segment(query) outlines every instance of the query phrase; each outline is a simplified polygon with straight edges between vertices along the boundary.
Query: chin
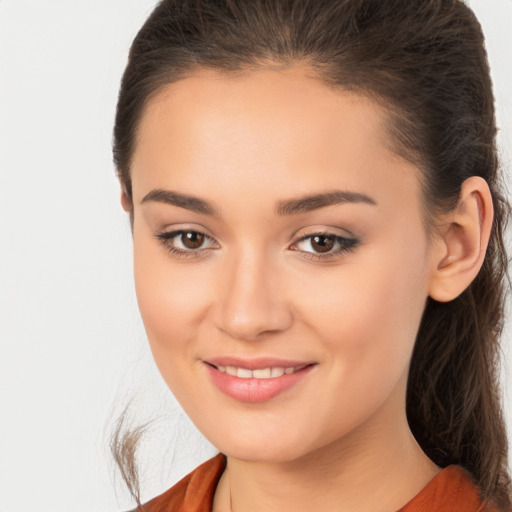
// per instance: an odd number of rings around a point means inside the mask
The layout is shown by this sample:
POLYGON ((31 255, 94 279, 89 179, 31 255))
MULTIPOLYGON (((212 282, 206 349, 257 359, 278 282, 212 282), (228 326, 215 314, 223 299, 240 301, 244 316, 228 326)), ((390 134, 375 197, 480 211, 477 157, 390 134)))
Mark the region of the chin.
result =
POLYGON ((235 434, 223 436, 222 440, 214 439, 211 441, 222 453, 231 458, 250 462, 273 463, 279 463, 290 462, 298 459, 305 455, 309 451, 304 441, 304 435, 299 438, 285 435, 281 432, 273 436, 271 434, 263 432, 254 432, 254 435, 241 437, 235 434))
POLYGON ((249 462, 255 462, 272 464, 275 463, 284 463, 293 461, 299 459, 303 454, 299 448, 304 448, 302 447, 277 447, 269 445, 263 446, 261 442, 260 444, 251 446, 226 446, 226 450, 219 450, 228 457, 238 460, 249 462))

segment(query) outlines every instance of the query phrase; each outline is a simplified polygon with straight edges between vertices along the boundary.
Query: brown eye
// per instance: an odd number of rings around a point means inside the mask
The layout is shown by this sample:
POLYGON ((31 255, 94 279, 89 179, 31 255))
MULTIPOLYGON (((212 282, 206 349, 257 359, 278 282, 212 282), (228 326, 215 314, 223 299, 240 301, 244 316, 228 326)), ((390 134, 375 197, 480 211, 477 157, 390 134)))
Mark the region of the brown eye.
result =
POLYGON ((180 258, 186 258, 191 257, 196 258, 205 255, 210 249, 218 249, 219 245, 216 241, 206 234, 199 231, 191 230, 175 230, 177 231, 157 233, 155 236, 170 253, 180 258))
POLYGON ((181 235, 181 241, 184 247, 191 249, 197 249, 201 247, 204 243, 205 239, 205 235, 198 232, 191 231, 187 232, 183 232, 181 235))
POLYGON ((353 250, 359 245, 359 240, 354 238, 347 238, 331 233, 324 233, 320 232, 304 236, 291 246, 290 249, 300 251, 305 259, 323 261, 340 257, 344 254, 353 250))
POLYGON ((334 247, 335 241, 335 237, 331 235, 318 235, 311 237, 311 246, 316 252, 321 253, 329 252, 334 247))

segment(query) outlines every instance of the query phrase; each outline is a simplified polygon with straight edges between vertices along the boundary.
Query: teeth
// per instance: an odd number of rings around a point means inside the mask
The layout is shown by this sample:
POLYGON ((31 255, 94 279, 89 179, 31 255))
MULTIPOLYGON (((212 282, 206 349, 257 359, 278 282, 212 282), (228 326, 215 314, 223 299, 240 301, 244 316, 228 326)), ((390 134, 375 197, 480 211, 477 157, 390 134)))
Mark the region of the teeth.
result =
POLYGON ((248 378, 252 378, 252 374, 253 374, 251 370, 242 368, 238 368, 237 371, 237 377, 246 379, 248 378))
POLYGON ((283 375, 284 373, 284 368, 280 367, 276 367, 271 369, 271 373, 272 377, 279 377, 283 375))
POLYGON ((252 374, 254 378, 269 378, 272 376, 271 372, 271 368, 267 368, 265 369, 256 369, 252 371, 252 374))
POLYGON ((222 372, 232 376, 247 379, 251 378, 264 379, 275 377, 278 377, 291 374, 305 367, 306 365, 301 366, 284 368, 285 367, 277 367, 251 370, 249 369, 230 366, 218 366, 217 369, 222 372))

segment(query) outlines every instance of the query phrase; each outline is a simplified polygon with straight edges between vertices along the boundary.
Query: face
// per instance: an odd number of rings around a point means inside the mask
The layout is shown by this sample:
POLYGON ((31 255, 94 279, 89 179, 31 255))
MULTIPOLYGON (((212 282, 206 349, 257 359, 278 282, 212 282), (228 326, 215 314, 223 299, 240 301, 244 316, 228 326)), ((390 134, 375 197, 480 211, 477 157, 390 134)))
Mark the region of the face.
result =
POLYGON ((351 437, 373 425, 404 417, 407 370, 428 291, 430 252, 421 214, 419 170, 390 151, 386 130, 386 111, 361 95, 330 89, 298 67, 284 71, 260 70, 232 78, 205 70, 167 87, 149 102, 141 123, 132 165, 134 224, 135 282, 140 309, 156 364, 168 385, 196 426, 222 453, 245 460, 290 461, 351 437))

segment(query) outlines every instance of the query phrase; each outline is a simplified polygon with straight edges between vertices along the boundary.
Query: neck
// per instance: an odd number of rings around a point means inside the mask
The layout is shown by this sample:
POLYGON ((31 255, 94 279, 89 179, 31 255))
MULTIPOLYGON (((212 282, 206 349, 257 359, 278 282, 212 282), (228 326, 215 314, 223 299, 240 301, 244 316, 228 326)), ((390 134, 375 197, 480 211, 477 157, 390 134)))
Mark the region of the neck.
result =
POLYGON ((292 461, 277 462, 243 461, 228 456, 227 469, 219 484, 213 511, 218 512, 274 512, 286 510, 301 512, 315 510, 323 512, 382 512, 399 509, 414 497, 440 470, 421 450, 409 429, 403 407, 403 414, 397 414, 396 410, 382 411, 355 431, 330 444, 292 461))

